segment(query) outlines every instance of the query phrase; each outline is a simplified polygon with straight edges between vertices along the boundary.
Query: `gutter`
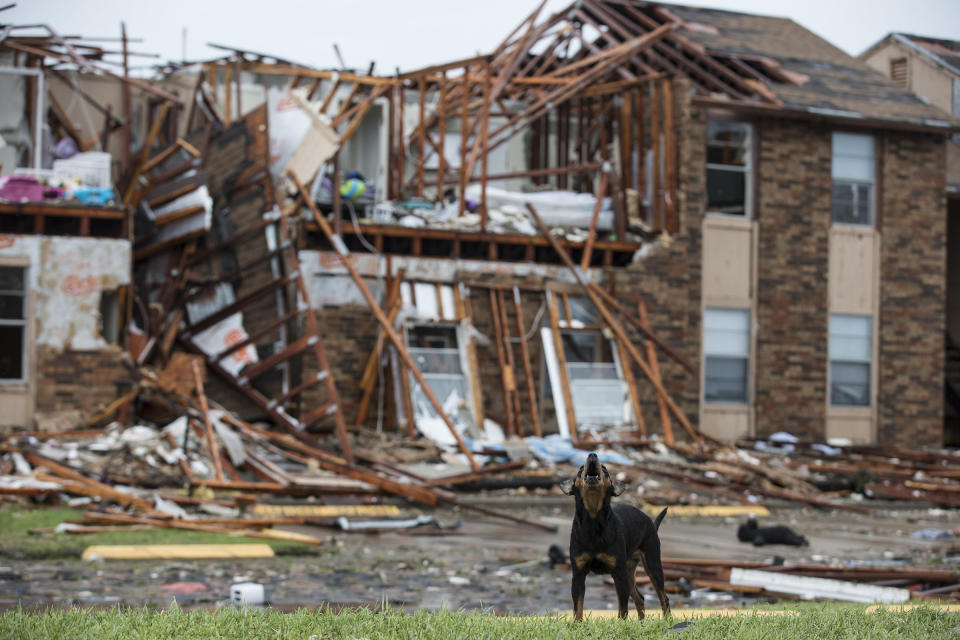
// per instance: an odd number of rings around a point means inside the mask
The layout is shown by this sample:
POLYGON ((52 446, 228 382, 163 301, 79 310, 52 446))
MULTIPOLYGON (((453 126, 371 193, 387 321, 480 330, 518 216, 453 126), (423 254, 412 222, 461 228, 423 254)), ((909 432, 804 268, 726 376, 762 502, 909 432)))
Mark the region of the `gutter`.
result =
POLYGON ((960 133, 960 122, 951 123, 945 120, 927 119, 922 122, 909 122, 868 118, 857 112, 844 110, 812 107, 807 109, 775 106, 749 102, 717 99, 701 96, 692 96, 692 103, 698 106, 725 109, 742 113, 748 113, 788 119, 841 123, 845 126, 861 128, 882 129, 941 134, 945 136, 960 133))

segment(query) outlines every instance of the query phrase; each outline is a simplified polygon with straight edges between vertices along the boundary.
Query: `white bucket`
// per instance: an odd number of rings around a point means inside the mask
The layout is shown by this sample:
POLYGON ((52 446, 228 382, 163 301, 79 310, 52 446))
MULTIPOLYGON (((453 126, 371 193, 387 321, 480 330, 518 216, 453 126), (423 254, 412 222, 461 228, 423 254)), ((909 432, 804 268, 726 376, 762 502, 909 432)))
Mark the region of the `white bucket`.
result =
POLYGON ((249 582, 233 584, 230 589, 230 599, 233 604, 243 606, 262 606, 265 602, 265 592, 264 585, 257 583, 249 582))

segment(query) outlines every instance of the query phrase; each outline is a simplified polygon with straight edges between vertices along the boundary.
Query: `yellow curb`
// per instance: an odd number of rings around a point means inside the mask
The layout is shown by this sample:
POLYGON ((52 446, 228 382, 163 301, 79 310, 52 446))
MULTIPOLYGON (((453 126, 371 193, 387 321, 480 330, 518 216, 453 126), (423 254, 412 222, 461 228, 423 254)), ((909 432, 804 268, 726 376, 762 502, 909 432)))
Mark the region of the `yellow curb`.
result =
POLYGON ((254 543, 250 544, 181 544, 159 545, 97 545, 88 547, 82 554, 83 560, 102 559, 180 559, 229 558, 266 558, 275 556, 272 548, 266 544, 254 543))
MULTIPOLYGON (((801 612, 791 609, 779 609, 770 611, 763 609, 672 609, 671 612, 676 620, 684 620, 713 617, 724 618, 758 616, 798 616, 801 612)), ((873 604, 865 609, 864 613, 875 613, 879 611, 892 611, 898 613, 918 608, 935 608, 948 613, 955 613, 960 612, 960 604, 941 604, 935 601, 912 604, 873 604)), ((608 619, 618 617, 615 609, 591 609, 582 613, 585 620, 592 618, 596 620, 608 619)), ((663 618, 663 612, 659 609, 647 609, 646 618, 663 618)), ((573 618, 573 612, 560 613, 560 617, 568 620, 573 618)), ((636 612, 631 608, 627 620, 636 620, 636 612)), ((859 606, 855 602, 848 602, 849 606, 859 606)))
POLYGON ((264 516, 307 517, 328 517, 351 516, 384 517, 396 516, 400 514, 400 509, 395 505, 282 505, 256 504, 249 510, 254 514, 264 516))
POLYGON ((765 517, 770 515, 769 509, 762 505, 653 505, 644 503, 641 508, 650 514, 658 514, 665 506, 669 508, 668 515, 679 516, 691 516, 722 517, 745 516, 765 517))

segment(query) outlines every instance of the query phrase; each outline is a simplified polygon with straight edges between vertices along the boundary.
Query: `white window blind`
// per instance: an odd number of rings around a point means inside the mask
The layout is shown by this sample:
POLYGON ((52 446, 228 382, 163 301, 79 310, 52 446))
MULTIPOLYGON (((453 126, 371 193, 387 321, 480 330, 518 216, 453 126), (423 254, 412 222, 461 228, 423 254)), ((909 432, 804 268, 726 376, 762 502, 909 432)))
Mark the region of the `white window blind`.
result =
POLYGON ((870 383, 872 359, 872 318, 867 316, 832 314, 829 320, 830 402, 831 406, 870 406, 870 383))
POLYGON ((748 378, 750 350, 750 314, 748 310, 732 309, 707 308, 704 315, 704 331, 703 348, 705 363, 704 397, 707 402, 745 403, 748 399, 748 378))

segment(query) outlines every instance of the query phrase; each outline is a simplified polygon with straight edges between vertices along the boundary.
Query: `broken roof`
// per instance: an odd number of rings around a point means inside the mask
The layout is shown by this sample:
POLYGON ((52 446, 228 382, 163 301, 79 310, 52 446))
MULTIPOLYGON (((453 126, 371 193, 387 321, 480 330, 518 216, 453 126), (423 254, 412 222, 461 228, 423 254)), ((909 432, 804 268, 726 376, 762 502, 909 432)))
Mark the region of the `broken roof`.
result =
MULTIPOLYGON (((949 115, 906 90, 867 65, 790 19, 676 5, 652 5, 661 7, 660 14, 680 21, 679 33, 705 48, 713 58, 728 56, 755 67, 768 67, 780 70, 786 81, 779 81, 773 74, 762 80, 786 108, 832 117, 889 121, 935 127, 959 124, 949 115)), ((605 1, 611 4, 644 6, 653 3, 605 1)))

